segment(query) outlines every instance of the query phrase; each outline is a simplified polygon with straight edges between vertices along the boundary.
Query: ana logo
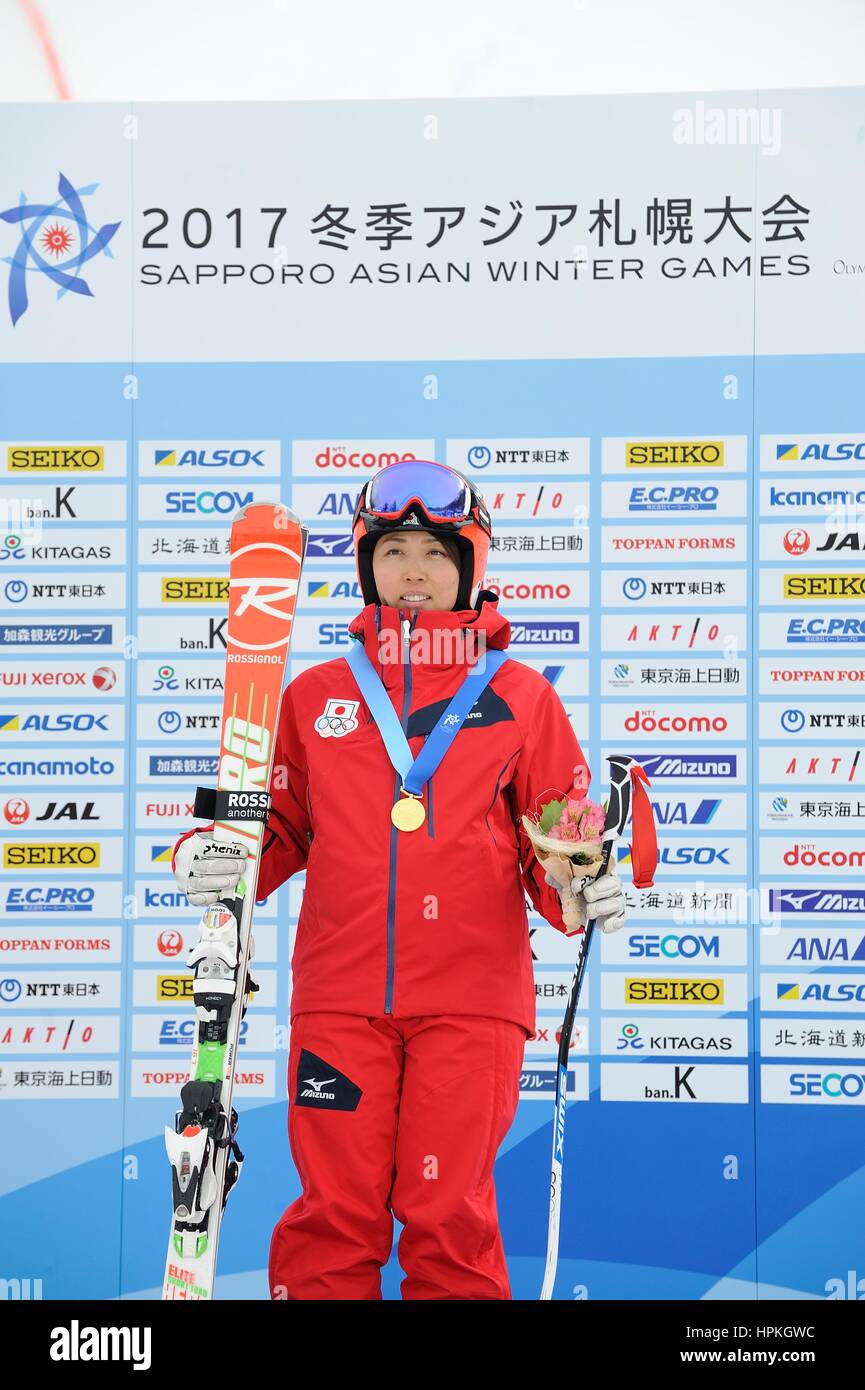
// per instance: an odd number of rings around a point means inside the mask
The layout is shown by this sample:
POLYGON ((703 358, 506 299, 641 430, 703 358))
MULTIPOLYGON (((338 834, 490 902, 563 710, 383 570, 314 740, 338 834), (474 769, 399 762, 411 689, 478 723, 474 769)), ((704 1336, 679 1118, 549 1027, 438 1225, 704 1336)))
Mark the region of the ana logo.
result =
POLYGON ((322 738, 341 737, 355 730, 358 726, 356 715, 360 701, 331 698, 327 700, 325 710, 315 721, 314 726, 315 730, 322 738))
POLYGON ((806 552, 810 545, 810 538, 808 532, 800 528, 792 528, 786 532, 783 543, 785 551, 792 555, 800 555, 806 552))
POLYGON ((113 260, 109 245, 121 223, 107 224, 96 230, 89 224, 82 200, 95 192, 99 185, 93 184, 77 188, 60 172, 58 183, 59 200, 52 204, 40 203, 29 204, 22 192, 18 206, 0 212, 0 220, 21 227, 21 238, 13 256, 3 258, 9 263, 8 302, 13 327, 28 309, 27 275, 35 273, 46 276, 58 289, 58 300, 70 291, 84 297, 92 297, 92 290, 80 273, 82 266, 102 253, 113 260))

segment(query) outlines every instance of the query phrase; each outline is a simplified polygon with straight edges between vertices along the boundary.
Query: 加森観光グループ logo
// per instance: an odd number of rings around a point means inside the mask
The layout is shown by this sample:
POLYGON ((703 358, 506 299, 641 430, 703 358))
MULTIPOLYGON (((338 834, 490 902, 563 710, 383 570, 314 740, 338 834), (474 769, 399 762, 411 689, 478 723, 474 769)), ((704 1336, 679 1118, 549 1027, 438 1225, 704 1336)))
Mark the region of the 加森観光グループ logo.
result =
POLYGON ((28 308, 27 276, 34 273, 46 276, 56 285, 58 298, 69 292, 92 298, 91 288, 80 272, 83 265, 101 253, 113 259, 109 244, 121 223, 106 224, 97 230, 88 223, 82 199, 93 194, 100 185, 92 184, 76 189, 61 172, 58 181, 59 199, 54 203, 30 203, 22 192, 18 206, 0 211, 0 221, 21 226, 20 240, 13 254, 1 258, 9 265, 8 300, 13 327, 28 308))

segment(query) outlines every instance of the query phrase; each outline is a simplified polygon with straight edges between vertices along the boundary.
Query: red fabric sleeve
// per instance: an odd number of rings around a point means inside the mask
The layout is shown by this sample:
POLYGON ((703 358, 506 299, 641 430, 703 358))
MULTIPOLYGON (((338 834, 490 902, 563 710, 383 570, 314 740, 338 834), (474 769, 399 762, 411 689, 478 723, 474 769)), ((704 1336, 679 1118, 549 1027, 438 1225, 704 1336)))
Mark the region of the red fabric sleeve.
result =
POLYGON ((299 736, 290 683, 283 692, 270 786, 272 805, 265 827, 256 896, 257 902, 266 897, 306 864, 312 832, 307 799, 309 776, 305 749, 299 736))
POLYGON ((582 794, 587 795, 591 775, 580 745, 561 700, 550 683, 544 680, 542 689, 523 734, 524 739, 511 786, 512 807, 519 838, 522 882, 534 907, 550 924, 567 934, 558 890, 545 883, 545 870, 538 860, 521 822, 521 814, 537 812, 546 801, 563 796, 576 785, 582 785, 582 794))

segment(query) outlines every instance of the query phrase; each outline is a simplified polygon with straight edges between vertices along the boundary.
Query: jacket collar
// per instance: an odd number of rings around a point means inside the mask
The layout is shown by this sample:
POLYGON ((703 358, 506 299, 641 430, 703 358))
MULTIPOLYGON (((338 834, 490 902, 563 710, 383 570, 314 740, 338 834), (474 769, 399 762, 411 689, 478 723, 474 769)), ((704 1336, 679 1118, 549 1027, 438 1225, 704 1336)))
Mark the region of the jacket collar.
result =
POLYGON ((412 665, 432 666, 441 669, 474 662, 485 648, 505 649, 510 641, 510 622, 497 610, 497 597, 485 592, 479 611, 474 608, 451 611, 412 610, 373 603, 367 604, 349 624, 349 632, 362 639, 369 659, 377 665, 406 660, 405 655, 395 656, 387 653, 404 653, 405 621, 409 624, 410 658, 412 665))

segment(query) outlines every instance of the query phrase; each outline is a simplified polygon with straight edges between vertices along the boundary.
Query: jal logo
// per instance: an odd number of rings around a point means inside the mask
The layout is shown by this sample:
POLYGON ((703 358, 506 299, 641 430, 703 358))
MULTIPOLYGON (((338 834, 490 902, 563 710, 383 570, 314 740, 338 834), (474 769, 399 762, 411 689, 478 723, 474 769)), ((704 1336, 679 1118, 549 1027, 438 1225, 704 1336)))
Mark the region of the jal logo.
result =
POLYGON ((29 804, 24 798, 9 798, 4 805, 4 815, 7 822, 12 825, 21 825, 29 818, 30 812, 29 804))
POLYGON ((357 712, 360 701, 331 698, 326 701, 325 711, 314 721, 314 729, 323 738, 333 737, 338 738, 354 731, 358 726, 357 712))
POLYGON ((157 939, 157 946, 161 955, 167 958, 173 958, 179 955, 183 948, 183 938, 180 932, 172 929, 168 929, 161 932, 157 939))
POLYGON ((792 555, 803 555, 810 547, 810 538, 808 532, 800 528, 792 528, 785 533, 783 544, 785 551, 792 555))

